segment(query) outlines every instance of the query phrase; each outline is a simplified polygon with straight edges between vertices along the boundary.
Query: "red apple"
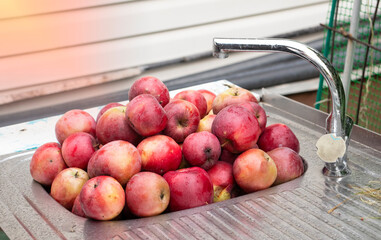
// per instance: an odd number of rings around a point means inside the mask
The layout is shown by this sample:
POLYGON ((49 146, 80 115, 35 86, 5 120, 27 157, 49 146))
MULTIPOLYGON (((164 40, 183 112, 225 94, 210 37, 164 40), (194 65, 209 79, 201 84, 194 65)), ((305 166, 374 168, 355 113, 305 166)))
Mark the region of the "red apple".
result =
POLYGON ((267 123, 267 116, 265 111, 258 103, 252 102, 245 102, 240 105, 246 108, 254 114, 258 121, 258 122, 262 132, 265 128, 267 123))
POLYGON ((213 102, 216 96, 214 93, 208 90, 204 89, 196 90, 199 92, 203 95, 206 100, 207 104, 207 113, 211 113, 209 112, 211 111, 213 102))
POLYGON ((274 183, 274 185, 280 184, 291 180, 300 177, 304 172, 304 166, 303 161, 299 154, 293 150, 289 148, 285 147, 280 147, 272 150, 266 153, 274 160, 277 167, 277 177, 274 183))
POLYGON ((268 188, 273 184, 277 176, 277 169, 275 163, 267 153, 259 149, 249 149, 238 156, 233 165, 233 172, 234 178, 236 182, 246 193, 250 193, 256 191, 268 188))
POLYGON ((164 130, 164 134, 174 139, 177 143, 182 143, 186 137, 192 133, 196 132, 198 125, 200 121, 200 115, 198 110, 195 105, 187 101, 179 99, 174 99, 168 104, 164 108, 164 109, 168 117, 168 121, 167 126, 164 130))
POLYGON ((183 90, 175 95, 174 98, 175 99, 180 99, 188 101, 194 104, 197 108, 199 110, 200 118, 203 118, 207 113, 207 103, 205 97, 199 92, 195 90, 183 90))
POLYGON ((169 207, 170 211, 175 211, 187 209, 204 205, 209 204, 213 202, 213 185, 207 172, 203 169, 199 167, 192 167, 168 172, 163 176, 169 185, 170 191, 170 200, 169 207))
POLYGON ((140 154, 142 163, 142 169, 156 173, 162 175, 167 172, 175 170, 179 167, 182 158, 182 154, 180 146, 171 138, 167 136, 163 135, 156 135, 147 138, 140 142, 137 148, 140 154))
POLYGON ((88 133, 82 132, 78 132, 72 134, 64 140, 62 147, 62 155, 67 166, 70 167, 75 167, 80 168, 86 170, 87 168, 88 162, 93 154, 97 149, 97 143, 94 137, 88 133))
POLYGON ((234 153, 238 153, 254 147, 258 139, 261 132, 258 122, 255 116, 252 114, 245 108, 237 104, 226 107, 219 112, 215 118, 212 125, 212 133, 216 135, 220 141, 222 147, 234 153))
POLYGON ((105 175, 110 176, 114 178, 123 186, 125 186, 129 179, 136 173, 140 172, 141 168, 141 158, 139 152, 135 146, 130 143, 126 141, 121 140, 117 140, 108 143, 101 148, 96 152, 94 154, 89 161, 88 166, 88 173, 90 178, 98 176, 105 175))
POLYGON ((161 106, 163 107, 169 103, 170 99, 169 91, 165 84, 157 78, 151 76, 147 76, 139 79, 134 82, 130 89, 128 94, 129 98, 130 101, 137 96, 143 94, 149 94, 155 97, 161 106))
POLYGON ((198 126, 197 131, 198 132, 206 131, 211 132, 212 124, 216 116, 217 115, 212 114, 208 114, 210 115, 207 115, 203 118, 200 121, 198 126))
POLYGON ((57 175, 52 183, 50 195, 59 203, 68 210, 72 210, 75 198, 78 196, 84 184, 89 178, 88 174, 83 169, 70 167, 72 168, 67 168, 63 170, 57 175))
POLYGON ((298 139, 297 138, 293 132, 287 125, 279 123, 277 123, 266 127, 262 134, 261 135, 258 141, 258 144, 259 148, 266 152, 267 152, 279 147, 286 147, 290 148, 296 152, 299 153, 300 148, 298 139))
POLYGON ((225 162, 232 164, 233 164, 235 160, 239 155, 241 153, 233 153, 229 151, 226 149, 222 149, 221 154, 219 160, 225 162))
POLYGON ((130 211, 135 215, 141 217, 145 217, 154 216, 159 214, 166 210, 170 200, 170 191, 169 186, 165 179, 162 176, 152 172, 141 172, 134 175, 126 185, 126 203, 130 211))
POLYGON ((257 103, 258 101, 252 93, 244 88, 234 86, 229 88, 223 92, 217 95, 213 102, 212 109, 213 107, 213 112, 214 114, 218 114, 222 109, 230 105, 243 103, 244 102, 248 101, 255 102, 257 103))
POLYGON ((126 111, 126 115, 127 121, 132 128, 139 134, 143 136, 151 136, 156 134, 162 131, 166 127, 168 119, 166 114, 163 108, 156 99, 156 98, 149 94, 141 94, 132 99, 127 105, 126 111))
POLYGON ((82 217, 86 217, 85 213, 84 213, 80 204, 79 196, 81 195, 78 194, 74 201, 73 207, 71 211, 72 211, 72 213, 78 216, 82 217))
POLYGON ((87 181, 83 186, 79 196, 79 200, 83 211, 87 217, 98 220, 109 220, 113 219, 119 215, 122 211, 125 205, 125 193, 123 188, 117 180, 109 176, 97 176, 87 181))
POLYGON ((189 164, 193 166, 197 166, 202 168, 206 170, 210 169, 218 160, 220 156, 221 152, 221 148, 220 143, 217 137, 211 133, 207 131, 199 132, 190 134, 184 141, 182 148, 183 153, 184 157, 189 164))
POLYGON ((57 174, 67 167, 62 156, 61 151, 61 146, 57 143, 53 142, 49 142, 44 144, 37 148, 37 149, 33 155, 30 164, 30 172, 33 179, 38 182, 42 184, 47 186, 51 185, 53 181, 57 174))
POLYGON ((96 135, 100 143, 103 144, 116 140, 124 140, 136 145, 140 142, 141 136, 133 129, 131 127, 128 123, 126 117, 126 106, 119 106, 111 108, 105 112, 99 119, 96 126, 96 135))
POLYGON ((65 139, 73 133, 78 132, 85 132, 91 134, 95 138, 95 133, 96 123, 94 118, 90 114, 85 111, 77 109, 73 109, 68 111, 60 117, 55 126, 55 131, 56 137, 61 145, 65 139))
POLYGON ((115 107, 124 106, 123 104, 116 102, 112 102, 110 103, 109 103, 102 108, 99 112, 96 119, 96 121, 97 123, 99 119, 103 114, 105 112, 109 109, 115 107))
POLYGON ((231 198, 231 192, 235 183, 233 173, 233 168, 232 164, 226 162, 218 161, 212 168, 208 170, 208 173, 210 177, 213 184, 214 194, 214 202, 218 202, 226 200, 231 198))

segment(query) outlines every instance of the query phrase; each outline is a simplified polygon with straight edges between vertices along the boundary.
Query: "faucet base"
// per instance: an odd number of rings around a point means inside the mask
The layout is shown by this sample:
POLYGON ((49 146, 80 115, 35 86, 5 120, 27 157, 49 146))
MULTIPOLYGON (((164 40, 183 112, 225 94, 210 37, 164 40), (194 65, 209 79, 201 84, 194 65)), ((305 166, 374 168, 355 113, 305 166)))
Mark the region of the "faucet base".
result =
POLYGON ((344 168, 340 170, 332 170, 325 166, 322 171, 323 175, 327 176, 328 177, 337 177, 337 178, 346 176, 351 174, 351 170, 347 167, 344 168))

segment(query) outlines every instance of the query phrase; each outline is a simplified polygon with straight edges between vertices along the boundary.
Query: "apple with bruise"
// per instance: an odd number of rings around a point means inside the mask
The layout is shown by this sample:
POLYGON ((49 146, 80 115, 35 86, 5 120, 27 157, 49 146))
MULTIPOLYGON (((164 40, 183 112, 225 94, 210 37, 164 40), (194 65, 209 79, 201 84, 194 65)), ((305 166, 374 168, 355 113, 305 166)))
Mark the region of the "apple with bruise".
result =
POLYGON ((33 179, 43 185, 50 186, 55 178, 63 169, 67 168, 64 160, 62 156, 61 145, 57 143, 53 142, 49 142, 44 144, 37 148, 32 157, 30 164, 30 172, 33 179))
POLYGON ((98 176, 105 175, 110 176, 114 178, 124 187, 130 178, 141 170, 141 158, 139 152, 135 146, 130 143, 126 141, 121 140, 117 140, 108 143, 95 152, 89 161, 88 166, 88 173, 90 178, 98 176))
POLYGON ((179 166, 181 162, 182 157, 182 153, 181 148, 178 143, 171 138, 167 136, 163 135, 156 135, 146 138, 141 141, 137 147, 141 157, 142 166, 142 170, 150 171, 162 175, 166 172, 176 170, 179 166))
POLYGON ((267 152, 279 147, 286 147, 290 148, 296 152, 299 153, 300 147, 299 141, 295 134, 293 132, 287 125, 281 123, 278 123, 267 126, 261 135, 258 141, 258 144, 259 148, 266 152, 267 152))
POLYGON ((210 169, 218 160, 220 156, 221 152, 221 148, 220 143, 217 137, 211 133, 207 131, 199 132, 190 134, 183 142, 182 150, 184 157, 189 164, 193 166, 197 166, 202 168, 206 170, 210 169))
POLYGON ((66 112, 62 115, 56 123, 55 128, 55 133, 57 140, 61 145, 65 139, 70 135, 76 132, 84 132, 88 133, 94 137, 96 136, 96 122, 94 118, 90 114, 85 111, 78 109, 74 109, 66 112))
POLYGON ((123 188, 119 182, 112 177, 108 176, 97 176, 89 180, 84 184, 80 193, 79 198, 80 204, 83 211, 87 217, 97 220, 110 220, 116 218, 122 211, 125 205, 125 192, 123 188))
POLYGON ((126 203, 128 208, 130 212, 139 217, 145 217, 154 216, 159 214, 165 211, 169 203, 170 199, 170 191, 169 186, 167 182, 162 176, 152 172, 141 172, 134 175, 129 181, 126 186, 126 203))
POLYGON ((274 161, 272 159, 268 154, 260 149, 249 149, 238 156, 233 165, 233 172, 234 178, 239 187, 247 193, 265 189, 269 187, 274 183, 277 176, 277 168, 274 161))
POLYGON ((301 176, 304 172, 304 165, 303 161, 301 157, 298 153, 291 149, 286 147, 280 147, 272 150, 267 153, 274 161, 277 167, 277 177, 274 183, 276 185, 292 180, 301 176))
POLYGON ((70 167, 72 168, 67 168, 61 171, 55 178, 52 183, 51 188, 50 195, 60 204, 68 210, 72 210, 75 199, 80 193, 81 190, 86 181, 90 180, 87 172, 80 168, 70 167))

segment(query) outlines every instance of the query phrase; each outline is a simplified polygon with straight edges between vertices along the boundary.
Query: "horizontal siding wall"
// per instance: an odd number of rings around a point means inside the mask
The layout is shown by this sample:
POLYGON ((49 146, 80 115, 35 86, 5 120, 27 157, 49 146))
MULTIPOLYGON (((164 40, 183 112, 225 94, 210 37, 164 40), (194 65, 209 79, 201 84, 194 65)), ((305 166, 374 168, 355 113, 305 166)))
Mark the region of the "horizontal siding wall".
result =
POLYGON ((307 0, 264 1, 252 0, 238 0, 234 1, 220 0, 170 0, 142 1, 100 0, 96 1, 4 0, 0 2, 0 94, 5 94, 9 91, 70 79, 130 68, 210 51, 213 37, 264 37, 316 26, 325 20, 329 1, 307 0))

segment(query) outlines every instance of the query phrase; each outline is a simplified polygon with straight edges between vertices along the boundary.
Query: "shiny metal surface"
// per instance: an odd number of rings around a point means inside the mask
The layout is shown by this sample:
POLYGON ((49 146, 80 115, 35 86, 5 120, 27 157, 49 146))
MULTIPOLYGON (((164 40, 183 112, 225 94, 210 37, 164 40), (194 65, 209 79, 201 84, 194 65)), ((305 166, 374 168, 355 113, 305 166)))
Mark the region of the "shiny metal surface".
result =
MULTIPOLYGON (((0 226, 11 239, 113 239, 117 240, 128 239, 261 239, 379 239, 381 235, 379 205, 368 204, 373 199, 358 193, 372 181, 381 181, 381 135, 369 131, 354 125, 347 154, 352 174, 342 178, 327 178, 321 173, 324 163, 318 159, 314 144, 324 131, 326 114, 281 96, 265 92, 262 97, 262 104, 268 116, 268 124, 279 123, 287 124, 300 140, 300 153, 307 165, 304 175, 292 181, 260 191, 245 195, 222 202, 177 212, 167 213, 155 217, 105 222, 90 220, 76 216, 55 202, 41 185, 33 181, 29 172, 29 164, 34 150, 24 151, 0 156, 0 226)), ((191 87, 197 89, 205 88, 217 93, 226 89, 227 80, 191 87)), ((27 126, 23 132, 32 130, 27 126)))
MULTIPOLYGON (((213 53, 215 57, 222 58, 228 57, 228 52, 245 51, 250 51, 283 52, 293 54, 308 61, 316 67, 323 76, 329 88, 332 98, 332 111, 326 122, 326 129, 329 133, 333 133, 338 137, 342 137, 348 148, 351 130, 353 125, 353 120, 349 117, 345 115, 345 107, 346 105, 344 89, 340 77, 334 68, 324 56, 314 49, 301 43, 295 41, 284 39, 259 39, 227 38, 213 38, 213 53)), ((344 156, 337 159, 335 163, 326 163, 323 171, 325 175, 335 177, 341 177, 350 173, 350 172, 347 162, 347 156, 345 153, 344 156)))

